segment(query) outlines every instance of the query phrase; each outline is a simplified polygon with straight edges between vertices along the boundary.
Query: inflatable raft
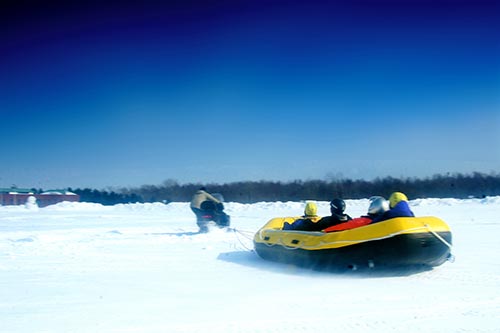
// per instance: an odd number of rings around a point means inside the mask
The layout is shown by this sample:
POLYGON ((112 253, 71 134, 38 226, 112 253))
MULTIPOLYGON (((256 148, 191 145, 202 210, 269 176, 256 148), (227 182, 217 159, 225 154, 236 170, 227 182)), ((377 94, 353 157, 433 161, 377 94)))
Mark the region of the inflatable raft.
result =
POLYGON ((259 230, 254 237, 255 250, 263 259, 316 269, 352 269, 411 266, 425 266, 432 267, 442 265, 451 255, 452 234, 448 225, 440 219, 435 217, 406 217, 396 218, 347 230, 326 233, 320 232, 281 230, 285 222, 292 222, 297 218, 291 217, 272 219, 259 230))

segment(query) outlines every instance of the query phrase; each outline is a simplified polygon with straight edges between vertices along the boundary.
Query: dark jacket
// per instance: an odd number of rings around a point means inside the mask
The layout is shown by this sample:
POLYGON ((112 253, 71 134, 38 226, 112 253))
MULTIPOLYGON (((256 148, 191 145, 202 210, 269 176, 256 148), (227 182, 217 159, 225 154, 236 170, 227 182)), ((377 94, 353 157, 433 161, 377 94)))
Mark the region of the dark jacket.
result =
POLYGON ((394 218, 399 217, 413 217, 415 216, 413 212, 411 210, 407 201, 401 201, 398 203, 392 208, 380 216, 373 219, 372 223, 374 223, 394 218))
POLYGON ((285 222, 282 230, 294 230, 311 231, 315 230, 315 226, 319 220, 318 216, 312 217, 302 216, 302 217, 296 220, 292 223, 285 222))
POLYGON ((320 231, 332 226, 347 222, 353 219, 347 214, 338 214, 332 213, 332 215, 330 216, 323 217, 319 222, 318 220, 317 227, 318 227, 317 231, 320 231))
POLYGON ((283 230, 291 230, 314 231, 320 231, 334 225, 352 220, 350 216, 346 214, 339 215, 337 214, 332 214, 331 216, 327 216, 320 219, 316 218, 315 219, 303 218, 297 220, 291 224, 285 222, 284 227, 283 225, 283 230))

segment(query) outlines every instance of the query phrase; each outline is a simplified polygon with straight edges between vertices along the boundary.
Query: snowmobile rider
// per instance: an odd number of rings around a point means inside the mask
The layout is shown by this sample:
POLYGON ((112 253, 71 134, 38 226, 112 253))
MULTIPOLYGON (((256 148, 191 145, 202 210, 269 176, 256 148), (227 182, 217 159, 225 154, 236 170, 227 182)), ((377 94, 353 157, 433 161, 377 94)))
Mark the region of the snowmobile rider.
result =
POLYGON ((197 224, 200 228, 200 232, 204 232, 208 231, 207 224, 207 220, 202 217, 208 215, 213 215, 217 211, 223 211, 223 206, 222 202, 207 192, 205 187, 201 187, 193 196, 190 205, 191 209, 197 218, 197 224))

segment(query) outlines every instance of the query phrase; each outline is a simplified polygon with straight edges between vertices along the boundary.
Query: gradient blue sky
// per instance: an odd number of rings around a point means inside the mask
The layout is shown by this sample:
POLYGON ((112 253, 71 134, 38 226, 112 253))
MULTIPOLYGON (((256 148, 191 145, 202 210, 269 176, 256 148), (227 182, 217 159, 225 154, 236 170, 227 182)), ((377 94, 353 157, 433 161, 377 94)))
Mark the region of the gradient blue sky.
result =
POLYGON ((0 187, 17 186, 38 188, 132 186, 161 183, 168 178, 181 182, 222 183, 244 180, 277 180, 388 177, 424 177, 451 172, 500 172, 500 5, 494 1, 240 1, 223 1, 117 2, 52 2, 1 4, 0 31, 0 126, 2 137, 0 187))

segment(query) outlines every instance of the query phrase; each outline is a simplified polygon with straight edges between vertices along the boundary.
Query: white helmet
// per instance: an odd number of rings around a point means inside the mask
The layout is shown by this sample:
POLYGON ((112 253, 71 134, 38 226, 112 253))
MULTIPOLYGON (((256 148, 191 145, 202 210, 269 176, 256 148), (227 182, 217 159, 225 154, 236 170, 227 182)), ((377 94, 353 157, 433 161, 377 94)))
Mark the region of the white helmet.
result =
POLYGON ((374 196, 369 199, 370 203, 368 210, 368 214, 373 215, 375 215, 383 213, 388 210, 389 210, 389 204, 386 199, 380 196, 374 196))

